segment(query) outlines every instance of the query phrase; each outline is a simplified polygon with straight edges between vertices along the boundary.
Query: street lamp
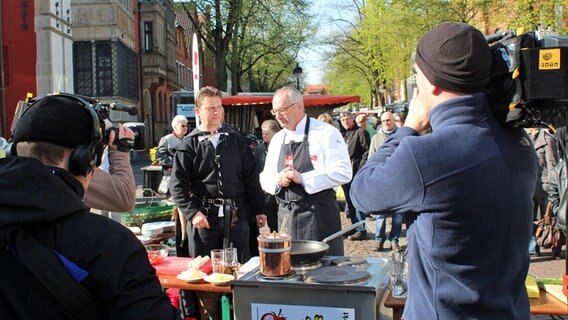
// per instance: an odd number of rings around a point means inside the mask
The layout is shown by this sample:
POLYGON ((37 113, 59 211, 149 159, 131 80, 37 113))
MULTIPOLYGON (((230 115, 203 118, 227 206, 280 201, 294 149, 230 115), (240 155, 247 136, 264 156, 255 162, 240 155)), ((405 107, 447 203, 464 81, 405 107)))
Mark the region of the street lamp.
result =
POLYGON ((300 78, 301 78, 303 74, 303 70, 302 69, 299 65, 298 62, 296 66, 293 70, 293 74, 296 79, 296 86, 297 90, 300 90, 300 78))

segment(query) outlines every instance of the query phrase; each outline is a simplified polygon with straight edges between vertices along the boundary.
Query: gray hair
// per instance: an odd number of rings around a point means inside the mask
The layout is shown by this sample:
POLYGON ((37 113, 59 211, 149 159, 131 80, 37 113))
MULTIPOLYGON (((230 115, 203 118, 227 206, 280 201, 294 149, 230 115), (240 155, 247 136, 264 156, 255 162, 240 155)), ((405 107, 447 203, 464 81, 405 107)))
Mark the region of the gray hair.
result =
POLYGON ((340 111, 340 115, 339 113, 340 118, 345 116, 346 117, 352 118, 352 119, 354 118, 352 113, 347 111, 342 111, 341 113, 340 111))
POLYGON ((291 86, 286 86, 281 88, 276 91, 273 97, 273 101, 276 96, 287 96, 289 100, 290 103, 300 103, 303 107, 303 95, 295 88, 291 86))
POLYGON ((188 123, 188 119, 183 115, 176 115, 172 120, 171 125, 174 129, 180 125, 180 124, 184 123, 188 123))

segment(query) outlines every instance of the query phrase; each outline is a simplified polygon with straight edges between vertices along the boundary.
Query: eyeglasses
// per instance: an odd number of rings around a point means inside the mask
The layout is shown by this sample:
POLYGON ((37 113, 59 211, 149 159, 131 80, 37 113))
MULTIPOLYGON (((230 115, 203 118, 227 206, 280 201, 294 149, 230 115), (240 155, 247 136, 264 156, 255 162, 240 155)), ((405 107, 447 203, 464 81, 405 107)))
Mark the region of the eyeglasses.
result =
POLYGON ((285 114, 287 110, 297 103, 292 103, 292 104, 286 107, 275 110, 275 109, 270 110, 271 114, 275 116, 279 114, 285 114))
POLYGON ((221 106, 203 106, 202 109, 209 112, 217 112, 223 110, 223 107, 221 106))
POLYGON ((386 120, 381 120, 381 122, 389 122, 392 120, 390 119, 384 119, 386 120))
POLYGON ((188 125, 186 125, 182 124, 182 125, 179 126, 183 128, 188 128, 188 125))

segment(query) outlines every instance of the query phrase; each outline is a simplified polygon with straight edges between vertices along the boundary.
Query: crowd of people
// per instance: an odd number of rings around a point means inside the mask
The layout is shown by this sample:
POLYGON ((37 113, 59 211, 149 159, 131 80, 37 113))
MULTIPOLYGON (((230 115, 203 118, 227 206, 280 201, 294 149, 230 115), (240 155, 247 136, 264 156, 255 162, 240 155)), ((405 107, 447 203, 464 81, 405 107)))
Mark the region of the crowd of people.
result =
MULTIPOLYGON (((206 256, 214 249, 236 247, 240 264, 247 262, 255 253, 257 232, 266 225, 273 231, 286 227, 293 239, 320 241, 341 229, 340 210, 335 192, 341 187, 346 197, 345 213, 353 224, 373 215, 376 225, 376 251, 383 251, 388 240, 391 250, 403 250, 398 243, 404 222, 408 233, 409 291, 403 318, 407 319, 501 318, 506 319, 529 319, 529 303, 525 287, 530 254, 539 254, 531 225, 549 211, 565 228, 566 176, 563 159, 568 138, 564 128, 553 134, 544 128, 526 130, 501 125, 492 115, 484 91, 489 82, 491 54, 482 32, 465 23, 441 23, 419 40, 413 65, 417 85, 407 113, 382 112, 379 123, 369 123, 366 115, 342 111, 337 119, 322 113, 317 119, 306 114, 302 93, 289 85, 274 92, 270 119, 260 125, 262 141, 250 140, 226 123, 219 89, 204 86, 195 95, 197 126, 190 131, 186 117, 176 116, 172 121, 172 132, 160 140, 157 154, 168 182, 166 194, 176 204, 178 256, 206 256), (386 220, 390 218, 393 224, 387 237, 386 220)), ((3 276, 0 291, 0 313, 8 318, 62 318, 179 319, 196 312, 191 295, 183 295, 181 311, 171 306, 139 240, 130 231, 114 221, 90 212, 90 208, 105 210, 130 210, 134 204, 133 172, 124 165, 129 156, 114 146, 114 139, 133 139, 132 130, 122 126, 104 142, 96 115, 87 102, 73 96, 53 95, 35 101, 22 115, 14 129, 14 156, 0 160, 0 272, 3 276), (109 168, 105 171, 100 167, 103 147, 108 148, 109 168), (45 258, 42 266, 30 259, 28 249, 45 258)), ((343 239, 329 240, 329 256, 344 256, 343 239)), ((347 236, 350 241, 367 240, 367 231, 364 223, 347 236)), ((561 257, 561 247, 553 247, 554 257, 561 257)))

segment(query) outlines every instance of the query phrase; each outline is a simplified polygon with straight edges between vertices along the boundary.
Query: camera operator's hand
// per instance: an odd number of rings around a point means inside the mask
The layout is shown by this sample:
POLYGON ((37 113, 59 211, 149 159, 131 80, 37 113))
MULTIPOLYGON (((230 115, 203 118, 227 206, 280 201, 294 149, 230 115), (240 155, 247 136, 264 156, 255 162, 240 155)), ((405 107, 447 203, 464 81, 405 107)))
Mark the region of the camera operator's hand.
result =
POLYGON ((409 110, 404 126, 410 127, 419 133, 427 130, 430 128, 429 115, 429 111, 423 104, 420 99, 419 93, 417 88, 414 88, 413 97, 411 101, 409 106, 409 110))
MULTIPOLYGON (((128 141, 133 142, 135 137, 134 138, 134 133, 131 129, 120 124, 118 126, 118 140, 121 141, 128 141)), ((109 137, 108 146, 110 150, 117 150, 118 148, 118 143, 115 143, 115 133, 116 132, 112 131, 109 133, 109 137)))
POLYGON ((129 211, 134 208, 136 197, 136 185, 132 167, 129 158, 129 154, 120 150, 116 142, 116 132, 118 132, 118 138, 127 139, 133 139, 134 133, 130 128, 119 125, 109 132, 107 148, 108 148, 108 172, 100 168, 96 168, 89 187, 86 192, 86 203, 89 207, 106 211, 120 212, 129 211))

